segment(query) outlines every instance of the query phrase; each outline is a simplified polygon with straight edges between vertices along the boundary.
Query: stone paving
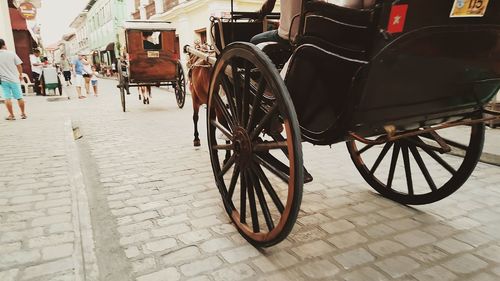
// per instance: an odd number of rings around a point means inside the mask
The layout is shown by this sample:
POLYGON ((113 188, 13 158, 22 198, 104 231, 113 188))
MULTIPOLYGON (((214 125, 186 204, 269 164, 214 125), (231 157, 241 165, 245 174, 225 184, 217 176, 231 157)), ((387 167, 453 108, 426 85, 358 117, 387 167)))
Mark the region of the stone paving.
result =
POLYGON ((137 101, 137 89, 127 99, 129 112, 122 114, 117 93, 112 81, 101 81, 103 96, 57 103, 40 103, 39 117, 13 123, 0 122, 0 141, 10 149, 0 150, 0 280, 77 280, 94 278, 98 272, 92 262, 93 252, 88 238, 93 237, 100 280, 340 280, 418 280, 500 280, 500 167, 480 163, 467 183, 453 195, 437 203, 416 207, 405 207, 376 195, 358 174, 343 144, 326 147, 315 147, 304 143, 304 163, 315 179, 304 187, 303 202, 297 223, 289 237, 279 245, 265 249, 252 248, 238 233, 226 215, 214 182, 206 146, 204 115, 200 119, 201 148, 192 147, 192 122, 189 96, 183 111, 177 108, 173 94, 155 89, 149 107, 137 101), (73 214, 79 209, 72 206, 86 198, 76 190, 71 191, 71 176, 67 173, 72 147, 65 144, 64 117, 71 117, 73 126, 78 126, 83 137, 76 142, 90 208, 92 225, 78 224, 87 231, 80 237, 74 220, 85 220, 85 215, 73 214), (84 259, 87 266, 78 265, 84 259), (78 246, 85 250, 77 253, 78 246))

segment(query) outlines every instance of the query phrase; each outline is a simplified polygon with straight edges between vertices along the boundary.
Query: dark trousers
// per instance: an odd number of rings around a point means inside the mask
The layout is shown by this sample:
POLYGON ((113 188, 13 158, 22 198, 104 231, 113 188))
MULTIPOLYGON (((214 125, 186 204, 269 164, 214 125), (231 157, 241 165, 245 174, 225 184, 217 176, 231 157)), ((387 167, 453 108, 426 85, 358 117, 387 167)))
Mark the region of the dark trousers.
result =
POLYGON ((63 73, 65 80, 66 81, 70 82, 71 80, 71 72, 69 71, 63 71, 63 73))
POLYGON ((42 92, 40 86, 40 74, 36 73, 37 72, 32 72, 32 77, 34 81, 34 90, 37 96, 38 95, 42 95, 42 92))

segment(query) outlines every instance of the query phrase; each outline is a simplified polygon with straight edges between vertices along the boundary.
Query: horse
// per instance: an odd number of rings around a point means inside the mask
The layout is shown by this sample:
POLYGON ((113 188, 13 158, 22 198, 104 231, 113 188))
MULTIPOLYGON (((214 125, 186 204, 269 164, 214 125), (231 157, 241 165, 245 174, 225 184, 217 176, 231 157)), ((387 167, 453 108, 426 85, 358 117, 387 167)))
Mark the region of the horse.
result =
MULTIPOLYGON (((203 59, 191 54, 188 54, 188 61, 187 65, 188 69, 189 87, 191 93, 193 108, 194 137, 193 143, 196 148, 201 145, 199 137, 198 126, 197 126, 199 118, 199 109, 201 105, 208 103, 209 86, 212 73, 213 69, 212 65, 203 59)), ((195 44, 196 48, 200 50, 206 51, 209 49, 198 44, 195 44)))
MULTIPOLYGON (((188 70, 189 88, 191 92, 193 107, 194 138, 193 143, 195 147, 199 147, 201 144, 199 137, 198 127, 199 111, 200 106, 208 103, 209 88, 211 76, 213 71, 213 66, 207 61, 192 54, 188 53, 188 59, 187 66, 188 70)), ((205 44, 195 44, 196 49, 206 52, 213 52, 209 46, 205 44)), ((226 152, 224 163, 230 158, 231 154, 228 149, 226 152)), ((216 115, 218 119, 221 114, 216 108, 216 115)), ((229 143, 228 139, 225 143, 229 143)))

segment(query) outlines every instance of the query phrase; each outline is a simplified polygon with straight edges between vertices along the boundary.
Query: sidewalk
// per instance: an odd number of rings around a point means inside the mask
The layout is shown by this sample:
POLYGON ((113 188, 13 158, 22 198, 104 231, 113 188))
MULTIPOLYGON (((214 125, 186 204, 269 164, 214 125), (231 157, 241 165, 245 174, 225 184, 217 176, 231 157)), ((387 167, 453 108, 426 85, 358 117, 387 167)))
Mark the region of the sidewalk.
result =
POLYGON ((0 153, 0 281, 18 280, 96 280, 97 269, 93 264, 93 249, 90 226, 90 218, 86 203, 85 193, 68 114, 70 101, 56 102, 47 102, 46 97, 26 97, 28 120, 4 121, 5 108, 1 107, 0 134, 0 142, 2 146, 0 153))

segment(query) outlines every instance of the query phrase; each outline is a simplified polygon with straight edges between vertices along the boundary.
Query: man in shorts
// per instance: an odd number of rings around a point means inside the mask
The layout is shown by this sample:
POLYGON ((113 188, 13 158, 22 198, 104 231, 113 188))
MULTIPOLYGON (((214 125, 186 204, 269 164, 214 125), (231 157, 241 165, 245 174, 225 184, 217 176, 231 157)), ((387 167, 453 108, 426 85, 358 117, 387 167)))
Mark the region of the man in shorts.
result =
POLYGON ((21 111, 21 118, 26 119, 27 117, 25 113, 25 105, 22 94, 20 81, 22 81, 22 62, 16 53, 7 50, 5 40, 0 39, 0 84, 5 102, 9 115, 5 120, 15 120, 12 105, 12 99, 17 99, 19 107, 21 111))
POLYGON ((73 72, 75 75, 75 81, 74 85, 75 85, 79 100, 80 99, 82 99, 86 97, 81 93, 81 89, 84 84, 84 80, 83 76, 84 72, 82 60, 84 54, 80 53, 77 58, 73 63, 73 72))

